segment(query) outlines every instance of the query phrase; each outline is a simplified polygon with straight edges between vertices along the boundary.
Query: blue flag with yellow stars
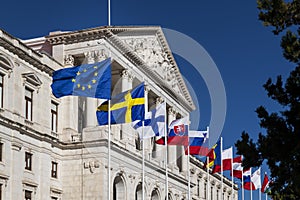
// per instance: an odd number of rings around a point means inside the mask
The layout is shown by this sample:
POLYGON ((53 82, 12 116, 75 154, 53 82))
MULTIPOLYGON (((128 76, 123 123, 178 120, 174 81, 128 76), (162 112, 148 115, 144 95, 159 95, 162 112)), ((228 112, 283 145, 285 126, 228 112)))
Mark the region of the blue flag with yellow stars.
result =
MULTIPOLYGON (((145 110, 144 83, 143 83, 131 90, 126 91, 115 96, 111 98, 111 104, 110 108, 111 114, 111 124, 128 123, 132 122, 136 120, 144 120, 145 110)), ((98 107, 96 114, 99 125, 107 125, 108 123, 108 101, 106 101, 98 107)))
POLYGON ((91 64, 84 64, 79 66, 68 68, 58 70, 53 72, 53 81, 51 86, 53 95, 57 98, 70 95, 77 96, 81 96, 98 98, 103 99, 110 99, 111 95, 111 59, 109 58, 105 60, 97 63, 91 64))

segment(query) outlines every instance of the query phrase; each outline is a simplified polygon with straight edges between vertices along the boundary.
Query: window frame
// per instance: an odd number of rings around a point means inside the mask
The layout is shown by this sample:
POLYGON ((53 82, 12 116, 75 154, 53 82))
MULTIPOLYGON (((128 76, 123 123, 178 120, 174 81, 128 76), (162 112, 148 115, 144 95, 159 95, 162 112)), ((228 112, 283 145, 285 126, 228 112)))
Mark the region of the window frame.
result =
POLYGON ((25 190, 24 193, 24 200, 32 200, 32 194, 33 192, 29 190, 25 190), (29 194, 29 198, 25 196, 28 194, 29 194))
POLYGON ((51 131, 56 133, 58 130, 58 108, 59 104, 56 102, 52 100, 51 101, 51 131), (54 111, 53 106, 55 106, 55 110, 54 111), (54 118, 55 115, 55 119, 54 118), (55 122, 53 121, 55 120, 55 122), (55 127, 54 125, 55 124, 55 127))
POLYGON ((33 154, 29 152, 25 152, 25 170, 32 171, 32 160, 33 154))
MULTIPOLYGON (((3 157, 4 147, 4 143, 0 141, 0 162, 3 162, 3 157)), ((0 198, 0 200, 1 200, 1 199, 0 198)))
POLYGON ((4 106, 4 77, 5 75, 1 73, 0 74, 0 108, 3 108, 4 106))
POLYGON ((51 178, 56 178, 57 180, 58 176, 58 163, 54 161, 52 161, 51 164, 51 178))
POLYGON ((25 119, 32 121, 33 117, 33 94, 34 90, 29 87, 25 86, 24 101, 25 99, 25 119), (27 92, 31 93, 30 94, 30 97, 27 96, 27 92), (28 103, 30 102, 30 109, 29 107, 28 103), (29 111, 29 109, 30 110, 30 114, 29 111))

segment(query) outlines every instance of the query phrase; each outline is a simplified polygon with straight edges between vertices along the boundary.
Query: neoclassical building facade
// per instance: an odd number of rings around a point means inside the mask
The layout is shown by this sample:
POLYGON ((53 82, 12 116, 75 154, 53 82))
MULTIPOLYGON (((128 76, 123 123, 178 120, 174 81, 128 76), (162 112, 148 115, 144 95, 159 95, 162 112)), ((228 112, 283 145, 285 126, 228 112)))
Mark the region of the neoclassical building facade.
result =
MULTIPOLYGON (((112 95, 132 88, 145 81, 146 86, 146 109, 150 110, 164 101, 167 103, 167 119, 168 123, 177 118, 188 116, 195 106, 162 31, 160 27, 102 27, 70 32, 51 32, 48 36, 26 40, 21 40, 12 36, 4 30, 0 30, 0 200, 13 200, 17 199, 34 200, 107 200, 109 192, 112 200, 142 200, 142 145, 136 131, 128 124, 111 125, 111 156, 110 169, 108 163, 108 126, 98 126, 95 111, 104 100, 84 97, 70 96, 57 99, 51 93, 52 73, 56 70, 81 64, 99 62, 111 56, 112 62, 112 95), (107 191, 110 183, 111 191, 107 191)), ((222 179, 220 175, 208 173, 203 169, 203 163, 191 156, 185 156, 182 146, 168 146, 168 160, 165 160, 165 146, 155 145, 155 138, 144 141, 145 159, 145 175, 144 188, 146 200, 161 200, 166 199, 177 200, 188 199, 188 177, 190 173, 191 199, 200 200, 238 199, 237 186, 225 177, 222 179), (168 162, 168 191, 166 191, 165 162, 168 162)))

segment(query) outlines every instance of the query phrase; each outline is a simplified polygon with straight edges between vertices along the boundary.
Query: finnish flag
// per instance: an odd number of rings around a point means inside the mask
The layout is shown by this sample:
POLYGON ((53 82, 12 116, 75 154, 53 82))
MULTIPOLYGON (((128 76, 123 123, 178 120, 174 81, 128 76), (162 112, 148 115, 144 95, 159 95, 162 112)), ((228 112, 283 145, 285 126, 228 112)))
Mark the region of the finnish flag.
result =
POLYGON ((134 129, 136 129, 139 134, 140 139, 145 138, 150 138, 156 136, 165 136, 165 118, 166 108, 166 104, 165 102, 161 104, 154 109, 149 112, 145 113, 144 128, 144 132, 143 134, 142 121, 136 121, 132 123, 134 129))

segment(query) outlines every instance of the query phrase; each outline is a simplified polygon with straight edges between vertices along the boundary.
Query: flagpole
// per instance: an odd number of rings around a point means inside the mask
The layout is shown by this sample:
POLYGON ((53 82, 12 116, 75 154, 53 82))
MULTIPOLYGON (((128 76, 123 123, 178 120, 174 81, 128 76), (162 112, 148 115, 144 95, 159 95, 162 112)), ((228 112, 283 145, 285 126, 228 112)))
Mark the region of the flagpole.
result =
POLYGON ((111 26, 111 0, 108 0, 108 26, 111 26))
POLYGON ((144 135, 144 121, 142 121, 142 137, 143 135, 142 142, 142 200, 145 200, 145 194, 144 196, 145 190, 144 192, 145 176, 145 152, 144 143, 145 145, 144 140, 145 140, 144 135))
POLYGON ((190 200, 190 191, 191 193, 190 188, 190 149, 189 136, 188 139, 188 162, 187 160, 188 164, 188 200, 190 200))
POLYGON ((108 100, 108 200, 111 200, 111 169, 110 171, 111 167, 111 115, 110 108, 111 100, 108 100))
POLYGON ((268 200, 267 193, 265 193, 266 200, 268 200))
POLYGON ((243 168, 242 170, 242 200, 244 200, 244 185, 243 172, 243 168))
POLYGON ((166 191, 166 199, 168 199, 168 158, 167 143, 167 119, 166 121, 167 117, 166 104, 166 99, 164 100, 165 102, 165 127, 164 125, 165 132, 164 130, 165 134, 164 142, 165 144, 165 169, 166 171, 165 170, 166 183, 165 187, 166 191))
POLYGON ((261 189, 259 187, 259 200, 261 200, 261 189))
POLYGON ((207 200, 209 200, 209 191, 210 185, 209 187, 210 182, 209 169, 209 158, 207 155, 206 159, 207 159, 206 163, 208 164, 206 165, 207 171, 207 200))
MULTIPOLYGON (((234 182, 233 169, 233 155, 232 155, 231 160, 231 170, 232 178, 231 176, 232 180, 232 193, 234 189, 234 182)), ((233 147, 231 147, 232 149, 232 154, 233 154, 233 147)), ((232 200, 233 200, 233 194, 232 196, 232 200)))
POLYGON ((222 156, 223 148, 223 138, 221 137, 220 145, 222 146, 220 146, 221 152, 221 156, 220 154, 221 160, 221 199, 223 200, 223 194, 222 196, 223 192, 223 160, 222 156))
POLYGON ((252 200, 252 183, 251 176, 252 178, 252 173, 251 171, 250 182, 250 200, 252 200))

